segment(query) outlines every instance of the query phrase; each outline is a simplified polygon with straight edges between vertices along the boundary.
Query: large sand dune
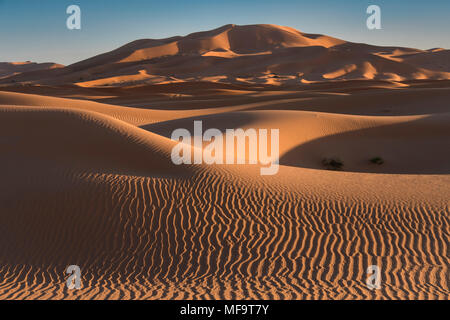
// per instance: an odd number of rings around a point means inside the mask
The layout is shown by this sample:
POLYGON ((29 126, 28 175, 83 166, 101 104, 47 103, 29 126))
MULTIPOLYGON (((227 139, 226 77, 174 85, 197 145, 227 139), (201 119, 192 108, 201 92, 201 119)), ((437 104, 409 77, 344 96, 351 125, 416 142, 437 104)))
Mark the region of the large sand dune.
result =
POLYGON ((27 71, 4 79, 0 99, 0 299, 449 299, 449 283, 450 203, 450 83, 445 62, 447 51, 385 48, 346 42, 326 36, 304 34, 289 28, 270 25, 246 26, 228 25, 212 31, 161 40, 139 40, 114 51, 61 69, 27 71), (260 176, 260 165, 173 165, 170 154, 177 142, 170 140, 172 131, 181 127, 193 131, 193 120, 201 120, 205 129, 280 129, 280 170, 275 176, 260 176), (67 290, 65 270, 70 265, 81 266, 82 289, 67 290), (371 290, 366 286, 367 267, 378 264, 381 271, 381 290, 371 290), (323 159, 339 159, 344 163, 340 171, 328 170, 323 159), (377 157, 384 161, 380 165, 369 161, 377 157))
POLYGON ((306 34, 291 28, 272 25, 227 25, 214 30, 194 33, 184 37, 175 37, 164 39, 145 39, 132 42, 110 52, 99 55, 63 68, 26 71, 1 79, 0 84, 22 83, 49 84, 75 83, 83 87, 102 86, 115 86, 170 83, 182 81, 218 81, 226 83, 272 84, 276 85, 359 79, 370 79, 396 81, 420 79, 450 79, 450 71, 448 63, 449 50, 424 50, 396 47, 381 47, 349 42, 324 35, 306 34))
POLYGON ((1 108, 2 170, 1 258, 3 279, 0 288, 2 298, 50 299, 61 298, 321 298, 448 298, 449 161, 439 161, 448 157, 448 116, 412 116, 392 117, 339 115, 300 111, 257 111, 210 113, 200 117, 208 127, 277 127, 286 135, 281 137, 282 164, 279 174, 273 177, 261 177, 257 168, 248 165, 175 167, 170 161, 170 150, 175 143, 164 137, 172 127, 191 125, 192 118, 152 121, 140 128, 123 113, 136 113, 138 119, 162 111, 126 108, 121 112, 114 112, 114 107, 86 101, 2 93, 2 101, 10 105, 1 108), (308 161, 320 166, 320 158, 335 150, 355 159, 361 154, 354 151, 358 143, 383 151, 387 162, 382 167, 371 170, 369 164, 347 168, 354 171, 386 171, 392 174, 356 173, 306 169, 308 161), (83 272, 83 290, 75 292, 65 289, 65 268, 72 263, 80 265, 83 272), (371 291, 365 285, 366 269, 371 263, 382 266, 383 290, 371 291), (404 163, 401 157, 405 150, 418 153, 417 148, 425 148, 421 159, 415 153, 404 163), (328 148, 319 147, 321 139, 335 139, 328 148), (358 133, 370 129, 369 135, 358 133))

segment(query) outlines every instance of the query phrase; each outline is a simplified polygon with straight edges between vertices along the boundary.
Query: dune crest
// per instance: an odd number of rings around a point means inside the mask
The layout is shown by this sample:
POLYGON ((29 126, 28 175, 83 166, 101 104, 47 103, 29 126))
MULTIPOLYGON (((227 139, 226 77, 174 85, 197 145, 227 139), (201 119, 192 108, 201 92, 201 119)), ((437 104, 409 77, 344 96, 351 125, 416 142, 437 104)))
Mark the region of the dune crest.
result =
POLYGON ((38 71, 49 70, 63 68, 64 66, 59 64, 51 63, 35 63, 27 61, 28 62, 0 62, 0 79, 9 77, 23 73, 27 72, 38 71))
POLYGON ((29 70, 24 69, 19 73, 4 72, 0 85, 9 85, 19 83, 44 84, 48 85, 73 84, 85 87, 124 86, 191 81, 213 81, 227 83, 241 83, 279 85, 291 85, 315 82, 371 79, 394 81, 417 80, 437 80, 450 79, 450 67, 448 63, 448 50, 434 49, 426 51, 415 49, 395 47, 381 47, 349 42, 324 35, 302 33, 292 28, 273 25, 226 25, 215 30, 194 33, 183 37, 175 37, 164 39, 145 39, 132 42, 117 49, 62 68, 36 68, 29 70))
MULTIPOLYGON (((0 63, 0 112, 0 299, 409 299, 449 299, 449 280, 450 206, 450 73, 447 50, 435 49, 426 51, 407 48, 369 46, 273 25, 225 26, 214 30, 160 40, 138 40, 110 52, 67 66, 0 63), (202 130, 217 128, 215 138, 229 129, 279 130, 280 166, 275 176, 261 176, 261 164, 174 164, 171 155, 178 142, 170 139, 173 131, 180 128, 192 133, 195 121, 202 121, 202 130), (81 290, 68 290, 66 268, 77 264, 81 270, 81 290), (379 266, 382 286, 376 291, 366 285, 368 266, 379 266)), ((207 151, 208 140, 191 150, 207 151)))

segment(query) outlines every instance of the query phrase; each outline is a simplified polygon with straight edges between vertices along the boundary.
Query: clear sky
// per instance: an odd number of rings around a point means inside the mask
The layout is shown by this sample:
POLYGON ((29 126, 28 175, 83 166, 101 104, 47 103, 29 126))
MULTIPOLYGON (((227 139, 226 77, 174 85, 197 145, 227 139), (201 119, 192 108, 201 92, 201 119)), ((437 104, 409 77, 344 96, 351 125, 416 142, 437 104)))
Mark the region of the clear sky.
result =
POLYGON ((251 24, 268 23, 289 26, 308 33, 321 33, 351 41, 380 45, 389 45, 413 47, 423 49, 438 47, 450 48, 450 0, 313 0, 309 1, 293 0, 117 0, 0 0, 0 61, 22 61, 53 62, 68 64, 114 49, 131 41, 144 38, 162 38, 178 35, 185 35, 193 32, 213 29, 226 24, 251 24), (82 12, 82 30, 68 30, 66 26, 66 8, 72 4, 80 5, 82 12), (366 26, 366 9, 371 4, 380 5, 382 12, 382 30, 368 30, 366 26))

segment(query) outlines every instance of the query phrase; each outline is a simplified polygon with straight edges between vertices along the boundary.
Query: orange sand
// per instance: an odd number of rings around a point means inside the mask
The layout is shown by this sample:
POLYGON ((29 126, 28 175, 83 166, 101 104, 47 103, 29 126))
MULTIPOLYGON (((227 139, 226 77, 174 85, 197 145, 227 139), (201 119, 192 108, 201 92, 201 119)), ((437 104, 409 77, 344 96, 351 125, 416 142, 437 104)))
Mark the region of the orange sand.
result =
POLYGON ((63 68, 27 71, 0 80, 4 84, 0 92, 0 244, 0 299, 427 299, 449 298, 450 180, 450 70, 448 65, 438 69, 429 64, 435 57, 449 55, 447 50, 422 51, 402 48, 379 48, 316 35, 307 35, 285 26, 227 26, 215 30, 171 39, 137 41, 112 52, 63 68), (205 128, 276 128, 280 130, 280 170, 276 176, 260 176, 259 165, 209 165, 173 166, 170 155, 175 142, 169 139, 173 129, 192 128, 193 120, 202 120, 205 128), (65 287, 68 265, 80 265, 82 273, 82 290, 70 290, 65 287), (381 268, 381 289, 372 291, 366 287, 366 268, 373 263, 381 268), (343 171, 326 171, 321 161, 332 156, 344 161, 343 171), (380 157, 386 162, 380 166, 369 162, 372 157, 380 157), (78 82, 81 74, 89 80, 78 82))

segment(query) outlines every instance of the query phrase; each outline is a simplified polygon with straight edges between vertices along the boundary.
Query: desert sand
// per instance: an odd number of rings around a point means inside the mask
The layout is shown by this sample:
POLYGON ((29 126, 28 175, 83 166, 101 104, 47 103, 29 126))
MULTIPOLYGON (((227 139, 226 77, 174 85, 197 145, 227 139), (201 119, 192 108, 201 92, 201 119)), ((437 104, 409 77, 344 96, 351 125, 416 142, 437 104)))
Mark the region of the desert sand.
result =
POLYGON ((108 53, 65 67, 54 64, 35 69, 0 68, 0 275, 0 299, 449 299, 450 269, 450 79, 449 50, 424 50, 356 44, 325 36, 305 34, 291 28, 268 25, 242 26, 228 25, 215 30, 161 40, 139 40, 108 53), (194 120, 202 120, 205 129, 262 128, 280 130, 280 169, 276 176, 261 176, 259 165, 173 165, 170 152, 177 142, 169 138, 176 128, 192 129, 194 120), (79 265, 82 273, 82 289, 70 291, 66 286, 68 265, 79 265), (373 291, 366 286, 367 267, 378 264, 381 271, 381 288, 373 291), (339 159, 343 165, 339 171, 323 165, 323 159, 339 159), (383 159, 382 164, 370 162, 375 158, 383 159))

